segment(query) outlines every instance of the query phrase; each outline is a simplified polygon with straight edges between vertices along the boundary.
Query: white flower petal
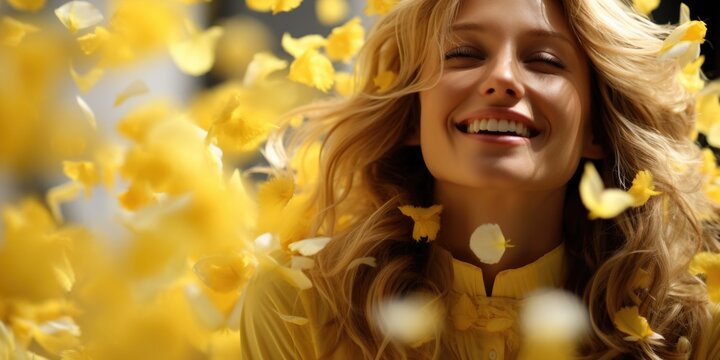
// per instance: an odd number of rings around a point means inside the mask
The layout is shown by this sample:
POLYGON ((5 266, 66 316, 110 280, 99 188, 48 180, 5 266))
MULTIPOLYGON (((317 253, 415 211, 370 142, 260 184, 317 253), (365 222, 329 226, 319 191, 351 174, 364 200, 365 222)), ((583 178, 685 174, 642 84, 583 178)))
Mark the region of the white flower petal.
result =
POLYGON ((470 248, 480 261, 487 264, 494 264, 498 262, 504 254, 507 244, 503 234, 500 228, 497 224, 485 224, 478 226, 472 234, 470 240, 470 248))
POLYGON ((330 237, 318 237, 302 240, 289 244, 288 248, 292 251, 300 252, 299 253, 304 256, 310 256, 314 255, 324 248, 328 244, 331 239, 330 237))

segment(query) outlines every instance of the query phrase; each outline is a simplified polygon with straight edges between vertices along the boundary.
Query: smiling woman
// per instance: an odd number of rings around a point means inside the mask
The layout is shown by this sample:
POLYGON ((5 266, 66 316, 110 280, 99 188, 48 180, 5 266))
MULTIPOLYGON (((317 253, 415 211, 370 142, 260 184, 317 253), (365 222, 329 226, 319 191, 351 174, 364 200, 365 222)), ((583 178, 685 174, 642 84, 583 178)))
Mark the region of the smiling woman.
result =
MULTIPOLYGON (((619 0, 403 0, 376 24, 363 49, 357 69, 357 93, 346 99, 299 109, 309 119, 289 136, 290 153, 321 141, 319 178, 307 207, 315 215, 314 234, 331 238, 307 272, 314 287, 297 290, 275 266, 259 272, 245 290, 241 319, 243 350, 247 358, 410 358, 511 359, 538 355, 531 346, 536 337, 519 316, 530 294, 544 287, 567 289, 582 298, 591 323, 590 330, 563 354, 589 358, 707 359, 720 357, 720 310, 709 302, 705 284, 688 271, 688 263, 699 250, 719 252, 716 209, 702 190, 701 155, 691 138, 694 99, 677 78, 681 63, 657 57, 673 28, 656 25, 619 0), (587 161, 597 166, 606 185, 629 190, 632 208, 611 219, 589 220, 577 189, 587 161), (393 80, 380 88, 376 78, 390 72, 393 80), (406 321, 410 314, 422 314, 421 321, 406 321)), ((602 190, 602 180, 590 187, 602 190)))

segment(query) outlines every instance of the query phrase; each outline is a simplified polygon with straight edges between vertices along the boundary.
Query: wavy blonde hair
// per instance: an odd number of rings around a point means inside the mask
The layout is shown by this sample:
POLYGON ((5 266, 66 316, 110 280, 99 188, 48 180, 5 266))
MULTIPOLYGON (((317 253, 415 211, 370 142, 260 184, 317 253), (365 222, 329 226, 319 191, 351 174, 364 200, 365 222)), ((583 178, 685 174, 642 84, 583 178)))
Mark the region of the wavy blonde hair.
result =
MULTIPOLYGON (((567 19, 590 60, 593 71, 594 136, 606 151, 604 159, 596 162, 607 186, 625 188, 639 170, 649 170, 661 195, 652 198, 643 206, 631 209, 611 220, 589 221, 577 193, 579 170, 567 185, 565 234, 570 272, 566 287, 584 299, 591 317, 592 331, 579 349, 584 358, 614 358, 620 355, 658 359, 691 359, 692 345, 699 343, 709 320, 705 285, 686 271, 693 254, 702 249, 717 250, 714 209, 701 190, 700 151, 690 138, 693 127, 693 99, 676 80, 677 67, 657 60, 658 50, 672 28, 658 25, 637 14, 619 0, 561 0, 567 19), (654 330, 666 338, 660 345, 625 341, 612 322, 612 315, 622 307, 632 305, 633 277, 640 268, 651 274, 652 284, 642 291, 640 308, 654 330)), ((344 99, 310 106, 299 110, 310 119, 290 136, 286 145, 292 150, 317 141, 322 141, 319 180, 311 195, 313 206, 319 209, 314 229, 334 238, 318 256, 311 274, 317 292, 335 316, 335 343, 347 342, 370 360, 379 355, 389 358, 433 358, 440 349, 440 340, 414 349, 395 344, 385 347, 373 313, 385 299, 422 291, 446 300, 452 281, 451 261, 431 244, 411 241, 412 221, 396 210, 399 205, 409 204, 427 206, 433 203, 433 179, 424 164, 419 148, 405 145, 404 140, 419 127, 419 91, 431 88, 442 70, 442 55, 461 0, 404 0, 376 23, 358 59, 355 96, 344 99), (398 74, 388 89, 380 94, 372 79, 386 69, 398 74), (359 257, 376 257, 378 267, 348 266, 359 257)))

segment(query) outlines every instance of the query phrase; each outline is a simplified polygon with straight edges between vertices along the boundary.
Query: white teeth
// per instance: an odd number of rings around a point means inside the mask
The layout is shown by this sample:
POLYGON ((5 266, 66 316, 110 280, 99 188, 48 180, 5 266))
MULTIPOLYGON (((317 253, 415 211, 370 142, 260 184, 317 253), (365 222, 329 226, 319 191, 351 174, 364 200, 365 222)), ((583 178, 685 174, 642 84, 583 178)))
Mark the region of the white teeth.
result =
POLYGON ((524 137, 529 137, 530 133, 526 126, 521 123, 510 120, 502 119, 476 119, 471 121, 467 127, 467 133, 475 134, 481 131, 504 132, 514 133, 524 137))

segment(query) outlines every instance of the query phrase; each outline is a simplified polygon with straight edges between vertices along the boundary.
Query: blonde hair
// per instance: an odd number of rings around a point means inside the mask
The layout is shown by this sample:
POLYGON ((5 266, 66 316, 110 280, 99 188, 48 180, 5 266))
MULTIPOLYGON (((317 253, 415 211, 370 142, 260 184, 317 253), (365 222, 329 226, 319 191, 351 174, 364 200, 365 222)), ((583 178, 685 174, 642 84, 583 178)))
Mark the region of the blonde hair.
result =
MULTIPOLYGON (((643 206, 629 210, 612 220, 589 221, 577 193, 579 170, 568 185, 565 227, 566 247, 572 272, 566 287, 583 298, 591 314, 592 330, 579 351, 586 358, 613 358, 621 354, 654 359, 688 359, 691 349, 686 345, 699 343, 709 318, 706 308, 707 296, 703 283, 686 271, 692 255, 702 249, 717 250, 714 210, 701 190, 700 151, 689 138, 693 128, 693 99, 676 80, 677 67, 657 60, 657 53, 671 28, 652 23, 618 0, 562 0, 566 15, 594 70, 594 136, 607 152, 603 160, 596 162, 607 186, 626 188, 636 172, 649 169, 662 196, 653 197, 643 206), (666 337, 661 346, 625 341, 612 322, 612 315, 623 306, 631 305, 633 275, 641 268, 651 274, 652 284, 643 292, 640 308, 654 330, 666 337)), ((431 88, 442 70, 442 53, 461 0, 404 0, 376 23, 358 60, 355 96, 300 109, 310 119, 292 134, 288 143, 290 150, 322 140, 319 180, 310 197, 318 212, 314 230, 334 238, 318 256, 311 274, 317 292, 335 316, 336 343, 349 342, 366 358, 374 359, 380 350, 386 358, 431 358, 438 355, 440 340, 413 349, 396 344, 385 347, 373 313, 384 299, 422 291, 446 300, 452 281, 451 261, 432 245, 411 240, 412 221, 396 210, 398 206, 408 204, 426 206, 432 204, 433 180, 417 147, 405 146, 404 141, 418 127, 419 107, 418 92, 431 88), (389 88, 380 94, 372 79, 386 69, 398 74, 389 88), (348 266, 359 257, 376 257, 378 267, 348 266)))

